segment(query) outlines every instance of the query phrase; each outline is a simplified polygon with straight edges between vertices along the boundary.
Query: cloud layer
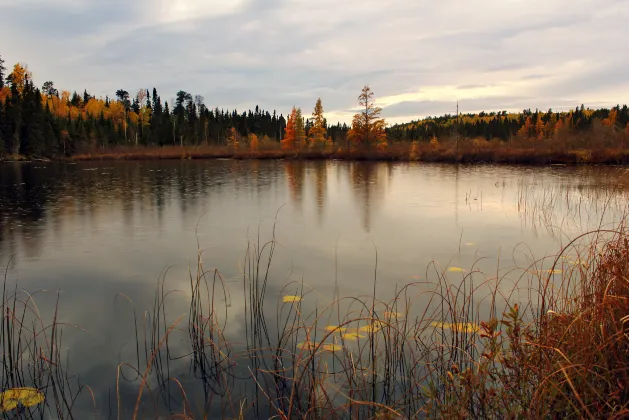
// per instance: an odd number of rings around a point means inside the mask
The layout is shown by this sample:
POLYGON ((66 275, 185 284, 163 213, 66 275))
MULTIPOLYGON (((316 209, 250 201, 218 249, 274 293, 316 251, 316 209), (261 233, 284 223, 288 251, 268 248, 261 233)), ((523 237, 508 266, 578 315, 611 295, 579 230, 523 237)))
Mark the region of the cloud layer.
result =
POLYGON ((131 91, 155 86, 166 101, 180 89, 205 96, 207 106, 240 109, 259 106, 286 114, 294 104, 309 113, 318 96, 322 98, 329 120, 350 121, 362 85, 371 84, 389 122, 405 121, 423 116, 455 112, 457 99, 463 112, 532 108, 566 109, 583 103, 590 107, 629 102, 629 55, 624 52, 629 39, 629 0, 477 0, 473 1, 377 0, 229 0, 111 0, 107 3, 93 0, 0 0, 4 24, 0 26, 1 54, 8 63, 27 62, 38 84, 52 79, 59 88, 112 96, 118 87, 131 91))

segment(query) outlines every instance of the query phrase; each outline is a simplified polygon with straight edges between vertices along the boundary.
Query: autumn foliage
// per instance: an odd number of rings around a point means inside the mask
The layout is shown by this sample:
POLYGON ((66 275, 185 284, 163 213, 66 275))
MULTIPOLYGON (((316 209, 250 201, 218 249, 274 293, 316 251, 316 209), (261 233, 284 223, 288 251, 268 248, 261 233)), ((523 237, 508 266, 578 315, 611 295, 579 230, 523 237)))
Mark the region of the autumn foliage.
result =
POLYGON ((296 131, 297 109, 293 107, 290 115, 288 117, 284 137, 281 142, 282 148, 284 150, 294 150, 296 147, 296 131))
POLYGON ((376 148, 380 150, 386 148, 387 142, 387 138, 385 130, 385 121, 380 116, 382 109, 375 105, 374 95, 369 86, 365 85, 358 99, 362 111, 354 116, 351 129, 347 135, 352 143, 354 149, 371 149, 376 148))
POLYGON ((324 115, 322 99, 318 97, 311 116, 305 120, 299 107, 293 107, 287 118, 258 109, 243 113, 206 108, 201 96, 178 91, 175 101, 163 103, 156 90, 139 89, 133 96, 123 89, 115 90, 115 99, 57 89, 52 81, 45 81, 40 90, 35 86, 32 75, 25 64, 17 64, 7 71, 0 57, 0 73, 6 76, 0 83, 0 158, 15 155, 59 157, 84 153, 101 155, 110 149, 130 146, 139 147, 174 146, 185 147, 214 146, 220 151, 200 155, 223 155, 227 146, 234 153, 253 156, 327 157, 446 161, 454 160, 504 162, 625 162, 629 157, 629 109, 627 105, 595 110, 582 107, 562 112, 531 110, 449 115, 430 117, 404 124, 387 126, 369 86, 364 87, 358 99, 359 107, 350 127, 345 124, 328 125, 324 115))

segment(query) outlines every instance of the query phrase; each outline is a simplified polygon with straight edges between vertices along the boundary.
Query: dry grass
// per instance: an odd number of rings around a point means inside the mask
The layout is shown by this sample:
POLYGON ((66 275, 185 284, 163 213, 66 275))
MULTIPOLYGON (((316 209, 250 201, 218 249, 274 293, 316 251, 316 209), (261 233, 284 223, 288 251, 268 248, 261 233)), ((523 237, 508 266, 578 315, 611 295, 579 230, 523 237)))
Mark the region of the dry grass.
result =
POLYGON ((627 140, 623 133, 607 132, 605 127, 595 127, 588 131, 564 134, 557 138, 527 139, 517 137, 505 142, 498 140, 487 141, 481 138, 472 139, 468 138, 457 141, 448 138, 429 142, 400 142, 392 143, 383 150, 348 149, 343 145, 333 145, 324 149, 282 150, 278 143, 270 141, 260 144, 258 150, 252 151, 245 143, 236 149, 225 146, 210 146, 121 147, 105 150, 96 150, 74 155, 69 159, 76 160, 134 160, 230 158, 239 159, 330 159, 353 160, 442 162, 538 164, 629 164, 629 151, 625 146, 627 140))
MULTIPOLYGON (((242 290, 231 291, 217 270, 205 270, 199 253, 195 272, 190 275, 191 302, 187 321, 166 322, 164 282, 158 285, 153 313, 144 315, 142 336, 136 331, 137 360, 120 366, 136 374, 129 382, 141 380, 133 413, 126 407, 129 418, 149 418, 148 408, 159 404, 140 404, 141 400, 179 401, 175 418, 206 418, 211 409, 223 418, 338 419, 491 418, 626 418, 629 414, 629 240, 623 223, 617 228, 586 233, 564 247, 545 270, 540 270, 541 260, 501 275, 482 273, 473 266, 454 274, 433 264, 426 271, 426 281, 405 285, 386 301, 375 297, 377 278, 374 274, 374 293, 368 296, 334 297, 327 301, 302 282, 290 282, 278 296, 266 296, 276 241, 251 243, 242 266, 242 290), (245 303, 243 342, 229 342, 226 306, 231 293, 243 293, 245 303), (170 376, 170 366, 177 358, 170 345, 185 338, 190 345, 188 354, 196 383, 192 388, 170 376), (320 303, 314 309, 306 304, 315 300, 320 303), (516 297, 517 292, 524 290, 526 299, 516 297), (176 393, 163 384, 174 384, 176 393)), ((71 418, 72 401, 70 377, 60 369, 55 321, 45 328, 30 296, 4 292, 3 312, 6 316, 0 331, 3 345, 3 387, 31 385, 50 389, 46 406, 59 418, 71 418), (34 314, 31 326, 23 321, 28 313, 34 314)), ((164 413, 155 408, 155 418, 164 413)))

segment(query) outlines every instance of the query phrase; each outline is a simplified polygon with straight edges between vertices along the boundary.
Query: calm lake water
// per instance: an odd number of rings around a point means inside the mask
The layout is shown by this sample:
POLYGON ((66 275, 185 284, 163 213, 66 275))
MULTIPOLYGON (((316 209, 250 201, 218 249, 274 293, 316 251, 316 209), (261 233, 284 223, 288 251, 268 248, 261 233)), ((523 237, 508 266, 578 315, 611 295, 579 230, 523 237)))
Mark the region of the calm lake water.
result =
MULTIPOLYGON (((210 161, 118 162, 63 164, 24 163, 0 165, 0 263, 8 270, 7 283, 33 293, 42 319, 50 324, 58 300, 58 321, 75 325, 63 327, 62 356, 68 371, 93 390, 100 418, 116 418, 116 371, 121 361, 137 365, 136 332, 142 338, 153 317, 156 286, 167 292, 165 325, 190 311, 190 269, 195 277, 198 250, 202 251, 204 269, 221 271, 226 291, 215 299, 229 339, 242 343, 245 325, 243 274, 247 245, 276 239, 265 299, 273 318, 284 294, 306 294, 302 304, 310 313, 338 297, 373 295, 385 301, 407 283, 429 281, 438 273, 456 267, 448 276, 460 279, 473 269, 495 276, 555 254, 578 233, 617 222, 625 212, 626 169, 614 167, 561 167, 463 166, 392 163, 305 162, 216 160, 210 161)), ((185 358, 189 344, 188 336, 177 329, 170 337, 172 352, 182 357, 170 367, 169 376, 178 378, 193 400, 203 390, 185 358)), ((123 373, 118 392, 125 413, 133 409, 139 383, 130 372, 123 373)), ((75 413, 93 413, 91 396, 82 394, 76 403, 75 413)), ((506 279, 500 288, 523 299, 529 293, 506 279)), ((550 268, 553 260, 542 260, 536 268, 550 268)), ((148 403, 144 403, 146 419, 154 417, 148 403)))

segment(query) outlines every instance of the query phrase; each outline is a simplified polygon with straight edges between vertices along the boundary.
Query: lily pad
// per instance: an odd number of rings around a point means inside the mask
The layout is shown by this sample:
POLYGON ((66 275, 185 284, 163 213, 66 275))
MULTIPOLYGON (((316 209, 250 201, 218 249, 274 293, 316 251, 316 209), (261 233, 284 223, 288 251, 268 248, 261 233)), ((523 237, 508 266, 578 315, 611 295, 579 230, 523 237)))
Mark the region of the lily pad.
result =
POLYGON ((3 412, 14 410, 19 406, 29 407, 40 404, 46 399, 43 393, 37 389, 26 387, 24 388, 14 388, 5 390, 0 396, 0 408, 3 412))

